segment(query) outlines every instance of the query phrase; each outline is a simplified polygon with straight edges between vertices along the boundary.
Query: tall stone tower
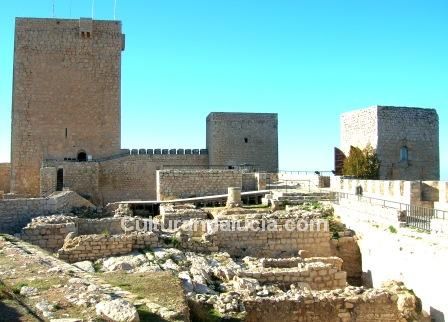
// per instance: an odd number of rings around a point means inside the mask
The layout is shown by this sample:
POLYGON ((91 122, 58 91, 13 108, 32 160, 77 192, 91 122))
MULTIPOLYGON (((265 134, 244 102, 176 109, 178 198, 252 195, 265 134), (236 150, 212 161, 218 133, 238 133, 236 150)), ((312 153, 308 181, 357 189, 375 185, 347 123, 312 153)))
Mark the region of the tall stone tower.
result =
POLYGON ((74 160, 84 161, 90 158, 96 159, 119 153, 121 144, 120 95, 121 65, 121 53, 124 48, 124 36, 121 31, 121 21, 100 21, 88 19, 48 19, 16 18, 13 83, 11 164, 11 192, 32 195, 39 195, 39 171, 43 159, 74 160))
POLYGON ((412 107, 377 106, 341 114, 341 150, 347 157, 351 146, 362 148, 370 145, 374 148, 381 163, 380 168, 380 179, 395 180, 439 180, 440 174, 439 145, 439 122, 438 115, 435 109, 416 108, 412 107))
POLYGON ((231 166, 250 165, 259 171, 278 172, 278 115, 269 113, 210 113, 207 118, 207 148, 209 152, 209 162, 211 166, 231 166))

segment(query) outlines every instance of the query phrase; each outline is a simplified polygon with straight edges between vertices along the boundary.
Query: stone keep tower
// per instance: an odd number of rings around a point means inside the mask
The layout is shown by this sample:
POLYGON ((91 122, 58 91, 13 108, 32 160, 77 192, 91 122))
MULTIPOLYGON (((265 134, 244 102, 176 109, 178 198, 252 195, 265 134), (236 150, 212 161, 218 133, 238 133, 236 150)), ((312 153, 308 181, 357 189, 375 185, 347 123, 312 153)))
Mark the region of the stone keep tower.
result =
POLYGON ((13 96, 12 111, 11 192, 33 195, 39 195, 39 170, 43 159, 76 159, 83 161, 91 157, 96 159, 119 153, 121 143, 120 96, 121 52, 124 48, 124 36, 121 31, 121 21, 100 21, 88 19, 71 20, 65 19, 43 19, 17 18, 15 33, 13 96))
POLYGON ((380 173, 380 179, 393 180, 439 180, 440 175, 439 146, 439 123, 437 113, 435 109, 383 106, 372 107, 342 114, 341 119, 341 149, 347 157, 351 146, 363 148, 369 144, 376 150, 378 157, 381 162, 380 173))
POLYGON ((206 130, 207 144, 207 148, 209 152, 209 164, 212 166, 225 166, 230 167, 244 165, 252 165, 259 171, 278 172, 278 118, 277 114, 262 113, 210 113, 207 118, 206 130))

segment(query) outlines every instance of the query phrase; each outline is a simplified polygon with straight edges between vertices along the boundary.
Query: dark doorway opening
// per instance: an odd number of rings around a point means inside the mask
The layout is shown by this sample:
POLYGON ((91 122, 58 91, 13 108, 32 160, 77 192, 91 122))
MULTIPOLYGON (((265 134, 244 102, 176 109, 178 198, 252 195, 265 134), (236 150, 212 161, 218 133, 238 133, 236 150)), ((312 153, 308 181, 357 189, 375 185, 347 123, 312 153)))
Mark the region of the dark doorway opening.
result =
POLYGON ((58 169, 57 172, 57 178, 56 187, 56 191, 61 191, 63 190, 64 182, 63 173, 63 169, 58 169))
POLYGON ((87 161, 87 156, 86 152, 81 151, 81 152, 78 153, 77 157, 77 161, 79 162, 83 162, 87 161))

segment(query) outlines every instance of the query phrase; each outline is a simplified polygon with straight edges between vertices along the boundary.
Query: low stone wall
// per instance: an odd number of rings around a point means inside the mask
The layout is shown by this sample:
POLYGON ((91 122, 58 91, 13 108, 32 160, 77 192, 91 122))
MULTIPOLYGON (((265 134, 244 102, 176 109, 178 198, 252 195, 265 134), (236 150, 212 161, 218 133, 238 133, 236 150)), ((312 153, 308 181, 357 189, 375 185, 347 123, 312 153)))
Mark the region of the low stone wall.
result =
MULTIPOLYGON (((10 178, 11 164, 9 163, 0 163, 0 192, 3 191, 3 193, 9 193, 10 191, 10 178)), ((0 198, 1 200, 1 196, 0 198)))
POLYGON ((206 234, 202 231, 193 232, 181 230, 178 236, 180 239, 182 247, 189 250, 198 251, 223 251, 228 252, 231 256, 242 257, 246 256, 263 257, 288 257, 297 256, 301 250, 305 250, 310 257, 321 256, 331 256, 330 233, 325 226, 320 221, 308 222, 310 228, 305 231, 291 230, 290 226, 302 223, 304 222, 296 218, 296 222, 292 217, 288 219, 285 218, 276 220, 277 225, 275 229, 271 230, 266 228, 272 221, 237 219, 233 220, 207 221, 197 221, 196 226, 207 230, 206 234), (239 227, 243 229, 233 229, 230 227, 239 227))
POLYGON ((135 220, 132 218, 114 217, 113 218, 91 219, 77 218, 78 233, 79 235, 102 234, 107 234, 112 235, 121 234, 125 232, 122 226, 122 221, 124 218, 126 222, 135 220))
POLYGON ((339 176, 331 177, 331 190, 338 192, 343 192, 351 194, 356 194, 357 187, 361 187, 363 196, 385 200, 393 202, 408 204, 425 207, 433 208, 436 204, 446 201, 442 192, 442 199, 439 192, 446 188, 447 183, 439 181, 413 181, 391 180, 370 180, 344 179, 339 176))
POLYGON ((385 292, 379 292, 376 290, 368 290, 361 294, 353 294, 349 295, 341 294, 338 296, 324 296, 308 295, 304 294, 297 299, 293 299, 280 301, 277 299, 256 299, 244 301, 247 314, 245 318, 245 322, 274 321, 291 322, 304 321, 347 322, 354 321, 371 322, 375 321, 388 322, 406 321, 398 308, 397 301, 398 296, 385 292))
POLYGON ((341 237, 340 239, 331 239, 331 247, 333 256, 339 257, 343 260, 342 269, 347 272, 347 279, 350 285, 362 285, 362 258, 360 250, 357 241, 357 237, 341 237))
POLYGON ((158 235, 152 232, 147 233, 133 233, 126 235, 114 235, 110 236, 106 235, 85 235, 72 238, 66 239, 62 248, 58 252, 58 257, 63 260, 70 262, 70 263, 87 260, 95 260, 104 257, 122 255, 127 254, 137 249, 141 249, 157 247, 159 246, 158 239, 158 235))
POLYGON ((330 238, 329 233, 312 232, 304 233, 277 232, 273 234, 268 232, 249 232, 233 232, 227 233, 223 232, 209 236, 208 238, 215 245, 219 247, 220 251, 226 251, 233 256, 238 256, 283 257, 296 256, 299 250, 307 250, 313 256, 328 256, 331 254, 330 247, 330 238))
POLYGON ((33 219, 32 222, 22 229, 20 236, 21 239, 51 252, 55 252, 63 246, 65 237, 70 233, 77 234, 78 230, 76 223, 73 221, 74 217, 60 216, 50 216, 52 217, 37 218, 33 219))
POLYGON ((176 205, 170 204, 162 204, 160 207, 161 220, 165 228, 169 227, 170 224, 175 225, 178 227, 191 219, 200 219, 204 220, 207 219, 208 215, 206 212, 201 209, 196 209, 195 205, 185 204, 176 205))
POLYGON ((342 264, 342 260, 337 258, 334 261, 338 260, 340 262, 336 265, 319 261, 303 261, 293 268, 270 268, 260 267, 255 269, 251 269, 238 273, 238 277, 252 278, 258 280, 262 284, 275 284, 285 289, 289 289, 290 285, 300 283, 313 290, 327 290, 345 287, 347 282, 346 279, 347 275, 346 272, 339 270, 342 264))
POLYGON ((77 193, 70 191, 65 191, 56 193, 46 198, 30 198, 8 199, 0 200, 0 232, 5 233, 16 233, 30 222, 32 218, 63 212, 70 212, 73 208, 88 207, 94 207, 90 202, 81 197, 77 193))
POLYGON ((227 194, 227 187, 242 187, 242 173, 234 170, 157 170, 157 200, 165 200, 204 196, 212 195, 227 194))
POLYGON ((88 219, 62 215, 55 215, 51 216, 47 216, 34 218, 27 226, 23 228, 19 238, 32 244, 37 245, 46 250, 54 252, 63 247, 65 237, 71 232, 75 235, 91 235, 95 234, 112 235, 119 235, 125 233, 122 222, 124 227, 135 226, 136 218, 130 217, 119 217, 96 219, 88 219))

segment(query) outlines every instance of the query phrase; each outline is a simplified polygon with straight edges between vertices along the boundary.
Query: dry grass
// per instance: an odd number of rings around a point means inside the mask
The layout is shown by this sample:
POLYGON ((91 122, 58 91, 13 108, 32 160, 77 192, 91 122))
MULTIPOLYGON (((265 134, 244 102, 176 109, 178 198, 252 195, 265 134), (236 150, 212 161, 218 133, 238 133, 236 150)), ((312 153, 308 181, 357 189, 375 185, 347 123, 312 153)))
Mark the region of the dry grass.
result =
POLYGON ((122 272, 114 272, 112 273, 102 274, 101 278, 112 285, 117 286, 136 295, 141 299, 145 298, 154 303, 158 304, 176 312, 180 312, 184 310, 187 304, 186 303, 183 289, 180 280, 170 272, 163 272, 141 273, 130 274, 122 272))

